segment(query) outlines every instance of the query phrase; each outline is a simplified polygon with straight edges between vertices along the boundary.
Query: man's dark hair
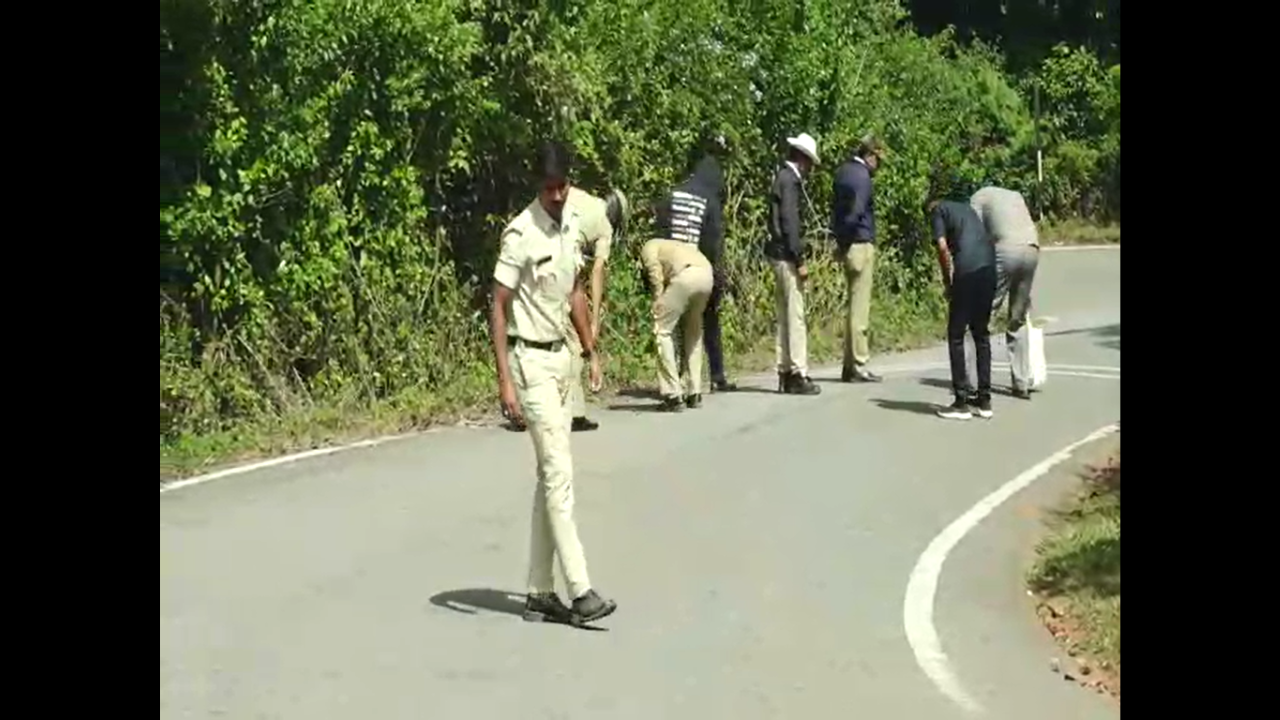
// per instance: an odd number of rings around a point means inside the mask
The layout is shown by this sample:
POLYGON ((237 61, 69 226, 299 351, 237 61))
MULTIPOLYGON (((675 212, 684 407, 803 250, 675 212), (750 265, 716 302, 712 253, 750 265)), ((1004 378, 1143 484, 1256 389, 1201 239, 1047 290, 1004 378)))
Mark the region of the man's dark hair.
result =
POLYGON ((568 181, 571 172, 573 159, 571 152, 564 143, 557 141, 547 141, 540 146, 535 168, 535 173, 539 180, 568 181))
POLYGON ((941 200, 952 195, 956 183, 952 169, 947 164, 939 164, 934 166, 929 177, 927 194, 925 200, 926 205, 931 202, 941 200))
POLYGON ((864 159, 872 154, 882 154, 885 148, 883 142, 873 134, 869 134, 860 139, 856 152, 857 156, 864 159))

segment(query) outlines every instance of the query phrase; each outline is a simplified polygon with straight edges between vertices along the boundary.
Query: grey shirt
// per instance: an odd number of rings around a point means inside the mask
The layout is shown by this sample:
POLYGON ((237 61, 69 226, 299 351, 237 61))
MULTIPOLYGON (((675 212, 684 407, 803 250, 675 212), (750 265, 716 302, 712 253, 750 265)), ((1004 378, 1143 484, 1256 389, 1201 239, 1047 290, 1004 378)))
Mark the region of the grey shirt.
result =
POLYGON ((1010 246, 1029 245, 1039 247, 1037 228, 1023 196, 1018 192, 994 186, 987 186, 977 191, 970 199, 970 205, 979 216, 996 244, 1010 246))

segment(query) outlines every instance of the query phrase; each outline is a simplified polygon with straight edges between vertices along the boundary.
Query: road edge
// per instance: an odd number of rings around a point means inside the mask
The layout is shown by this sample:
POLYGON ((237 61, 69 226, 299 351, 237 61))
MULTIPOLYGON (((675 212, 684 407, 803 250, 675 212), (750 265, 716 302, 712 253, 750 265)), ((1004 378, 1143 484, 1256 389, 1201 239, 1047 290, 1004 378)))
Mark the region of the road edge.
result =
POLYGON ((1055 467, 1071 459, 1079 448, 1119 431, 1121 425, 1118 421, 1106 425, 1050 455, 981 499, 953 521, 933 539, 919 557, 909 576, 903 602, 903 628, 917 664, 938 690, 963 710, 972 714, 982 713, 984 708, 962 685, 943 649, 933 618, 937 589, 943 567, 952 550, 990 514, 1019 492, 1045 476, 1055 467))

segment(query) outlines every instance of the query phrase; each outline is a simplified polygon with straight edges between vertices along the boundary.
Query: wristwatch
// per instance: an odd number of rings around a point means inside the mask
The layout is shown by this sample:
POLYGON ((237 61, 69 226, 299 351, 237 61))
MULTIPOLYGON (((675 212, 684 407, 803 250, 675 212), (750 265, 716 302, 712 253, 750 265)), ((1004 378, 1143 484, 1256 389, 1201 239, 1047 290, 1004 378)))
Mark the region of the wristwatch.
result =
POLYGON ((581 358, 590 360, 595 351, 594 347, 591 349, 584 349, 581 353, 581 358))

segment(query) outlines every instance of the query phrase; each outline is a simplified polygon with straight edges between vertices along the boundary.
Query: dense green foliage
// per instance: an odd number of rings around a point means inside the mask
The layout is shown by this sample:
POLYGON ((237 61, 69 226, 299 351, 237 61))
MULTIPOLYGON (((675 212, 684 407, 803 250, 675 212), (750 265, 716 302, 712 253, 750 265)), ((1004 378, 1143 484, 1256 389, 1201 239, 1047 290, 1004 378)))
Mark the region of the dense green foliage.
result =
POLYGON ((1008 66, 1018 71, 1037 66, 1059 44, 1086 48, 1109 64, 1119 64, 1121 43, 1121 0, 963 0, 909 0, 908 5, 915 25, 925 34, 932 34, 952 25, 962 41, 977 39, 1001 44, 1008 66))
POLYGON ((1034 75, 1013 80, 990 48, 959 46, 949 33, 921 38, 895 0, 433 0, 161 0, 161 445, 318 408, 361 409, 377 404, 422 414, 494 392, 483 308, 498 230, 533 194, 525 166, 538 140, 555 135, 572 141, 580 158, 579 183, 599 193, 621 187, 637 206, 631 241, 611 260, 605 342, 612 378, 642 378, 650 369, 647 306, 634 271, 637 239, 646 237, 647 202, 682 177, 705 138, 720 134, 729 139, 727 223, 733 291, 723 312, 729 349, 740 353, 772 331, 772 288, 760 257, 765 193, 785 136, 805 130, 818 138, 825 162, 810 183, 816 273, 808 301, 812 327, 824 328, 837 318, 841 285, 819 231, 825 224, 831 171, 863 133, 876 132, 894 149, 877 180, 883 262, 878 268, 872 333, 878 345, 935 328, 941 308, 931 255, 919 251, 921 197, 940 167, 958 191, 988 179, 1034 193, 1037 137, 1047 150, 1044 210, 1054 214, 1119 210, 1119 71, 1103 69, 1089 52, 1062 49, 1034 75), (1038 83, 1043 118, 1037 135, 1030 101, 1038 83))

